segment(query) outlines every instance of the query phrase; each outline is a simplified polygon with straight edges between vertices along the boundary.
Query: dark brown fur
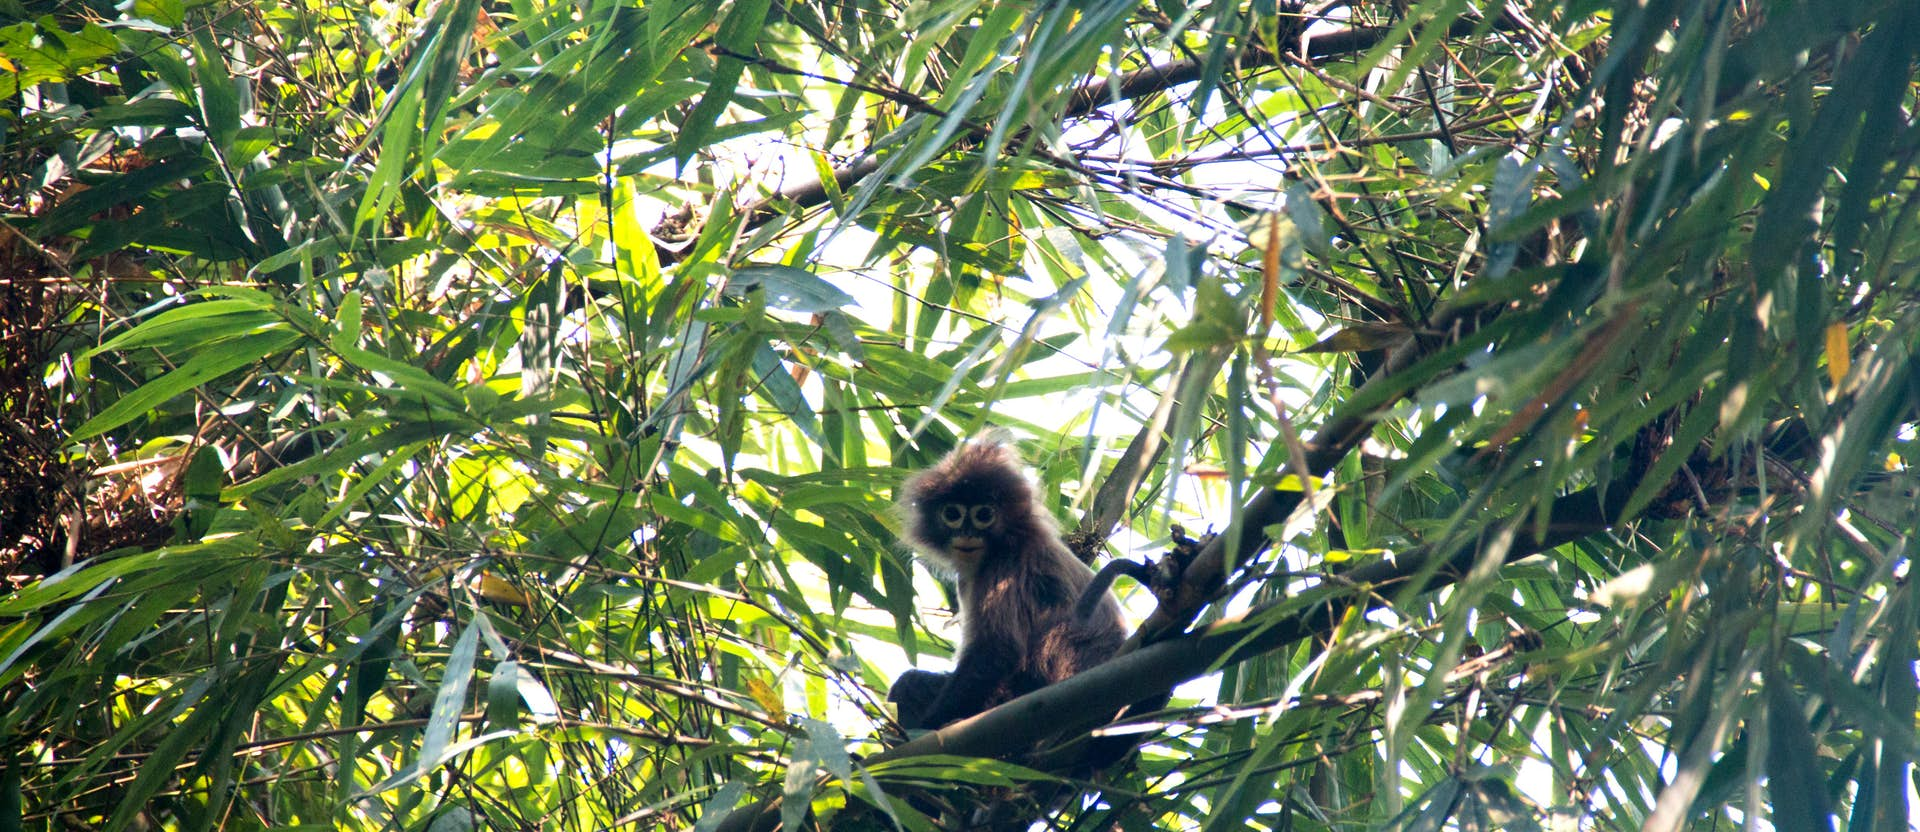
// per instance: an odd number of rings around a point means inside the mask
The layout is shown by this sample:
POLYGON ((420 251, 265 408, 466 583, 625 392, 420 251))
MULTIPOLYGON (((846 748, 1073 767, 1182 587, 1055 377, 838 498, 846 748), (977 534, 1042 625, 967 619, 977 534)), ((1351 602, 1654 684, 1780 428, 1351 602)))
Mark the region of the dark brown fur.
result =
POLYGON ((913 670, 898 679, 888 697, 899 704, 901 723, 910 728, 936 728, 1068 677, 1111 656, 1125 637, 1119 606, 1103 587, 1098 598, 1075 607, 1094 574, 1062 544, 1057 526, 1022 473, 1019 458, 1004 436, 991 434, 966 443, 904 484, 898 507, 904 538, 931 566, 951 576, 957 584, 963 634, 954 670, 950 675, 913 670))

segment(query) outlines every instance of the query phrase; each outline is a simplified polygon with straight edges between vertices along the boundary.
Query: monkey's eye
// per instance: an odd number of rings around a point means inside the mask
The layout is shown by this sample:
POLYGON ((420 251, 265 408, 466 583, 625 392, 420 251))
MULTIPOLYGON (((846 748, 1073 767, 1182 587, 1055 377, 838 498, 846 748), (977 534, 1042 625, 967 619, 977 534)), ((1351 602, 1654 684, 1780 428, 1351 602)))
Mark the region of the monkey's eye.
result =
POLYGON ((997 519, 997 511, 994 506, 982 504, 971 507, 970 518, 974 527, 983 529, 992 526, 997 519))
POLYGON ((968 512, 964 507, 954 504, 948 504, 940 507, 938 511, 938 517, 941 523, 947 527, 957 529, 961 527, 965 521, 968 512))

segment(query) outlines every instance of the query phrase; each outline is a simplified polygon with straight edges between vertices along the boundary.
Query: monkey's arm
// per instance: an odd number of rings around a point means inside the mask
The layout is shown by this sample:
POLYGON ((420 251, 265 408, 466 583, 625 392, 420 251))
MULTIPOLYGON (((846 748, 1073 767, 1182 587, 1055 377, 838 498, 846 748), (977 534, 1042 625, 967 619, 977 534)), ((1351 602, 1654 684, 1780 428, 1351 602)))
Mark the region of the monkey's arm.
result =
POLYGON ((910 669, 903 673, 895 680, 888 693, 887 700, 896 703, 899 724, 908 728, 918 728, 924 726, 928 709, 946 685, 951 674, 915 669, 910 669))
POLYGON ((937 728, 982 711, 995 690, 1016 671, 1019 665, 1018 641, 1008 636, 975 637, 964 647, 954 670, 951 674, 927 674, 931 676, 944 676, 946 683, 921 715, 917 725, 907 722, 906 713, 902 713, 902 725, 908 728, 937 728))

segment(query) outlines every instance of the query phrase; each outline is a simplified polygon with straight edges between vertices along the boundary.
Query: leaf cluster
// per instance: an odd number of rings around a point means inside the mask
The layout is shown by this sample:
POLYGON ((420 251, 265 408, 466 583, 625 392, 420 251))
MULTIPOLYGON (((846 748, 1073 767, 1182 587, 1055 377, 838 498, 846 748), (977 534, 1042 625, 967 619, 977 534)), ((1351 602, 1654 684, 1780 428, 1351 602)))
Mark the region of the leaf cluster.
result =
POLYGON ((453 1, 407 5, 147 0, 117 5, 25 3, 0 31, 0 215, 0 564, 0 816, 13 825, 113 828, 952 827, 1045 820, 1055 828, 1645 828, 1769 821, 1781 828, 1906 829, 1915 740, 1919 603, 1908 580, 1916 413, 1920 10, 1901 2, 1183 3, 453 1), (1014 429, 1053 508, 1089 556, 1154 553, 1185 528, 1217 531, 1174 592, 1127 596, 1141 631, 1115 662, 956 726, 902 742, 877 693, 904 666, 948 656, 940 585, 897 547, 886 508, 900 479, 989 425, 1014 429), (1133 701, 1178 684, 1168 711, 1129 717, 1139 756, 1093 776, 1070 765, 1074 739, 1133 701))

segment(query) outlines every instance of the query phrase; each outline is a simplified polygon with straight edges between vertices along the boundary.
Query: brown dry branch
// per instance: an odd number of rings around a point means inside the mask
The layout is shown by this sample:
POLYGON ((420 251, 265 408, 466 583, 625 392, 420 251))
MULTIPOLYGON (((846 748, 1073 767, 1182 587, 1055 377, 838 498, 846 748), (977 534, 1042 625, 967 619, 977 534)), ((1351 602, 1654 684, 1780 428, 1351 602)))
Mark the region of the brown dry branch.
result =
MULTIPOLYGON (((1059 117, 1062 121, 1088 117, 1103 107, 1164 92, 1202 78, 1206 60, 1197 56, 1133 70, 1114 80, 1092 77, 1067 94, 1069 103, 1059 117)), ((1318 34, 1304 41, 1304 56, 1279 57, 1252 43, 1231 60, 1238 66, 1276 66, 1289 61, 1316 61, 1363 53, 1382 42, 1392 30, 1388 27, 1354 26, 1318 34)), ((745 209, 746 227, 753 228, 778 219, 791 207, 812 208, 827 203, 830 190, 822 180, 804 181, 752 204, 745 209)), ((833 171, 834 192, 844 193, 881 168, 882 160, 870 153, 833 171)), ((1477 18, 1463 18, 1450 23, 1448 37, 1466 37, 1479 30, 1487 22, 1477 18)), ((663 266, 678 262, 688 251, 658 246, 657 255, 663 266)), ((963 133, 954 140, 959 147, 986 139, 984 129, 963 133)), ((1497 28, 1512 28, 1504 15, 1492 24, 1497 28)))

